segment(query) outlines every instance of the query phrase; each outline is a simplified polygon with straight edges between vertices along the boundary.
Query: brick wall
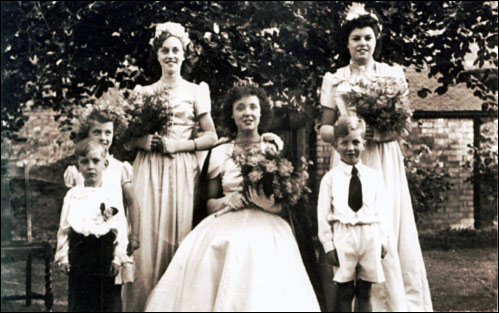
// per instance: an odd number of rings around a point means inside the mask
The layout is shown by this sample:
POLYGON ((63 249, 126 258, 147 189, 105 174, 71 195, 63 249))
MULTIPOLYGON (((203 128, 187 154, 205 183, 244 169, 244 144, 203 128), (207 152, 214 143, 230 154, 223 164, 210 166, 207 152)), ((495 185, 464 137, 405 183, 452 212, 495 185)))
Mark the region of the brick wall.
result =
POLYGON ((432 157, 425 161, 428 166, 436 162, 450 173, 450 181, 454 186, 447 192, 448 200, 442 209, 436 212, 427 215, 419 226, 420 230, 429 229, 440 229, 448 227, 472 227, 474 223, 473 186, 471 183, 466 181, 470 176, 470 172, 463 169, 462 164, 470 157, 468 145, 473 145, 474 132, 473 127, 473 120, 469 119, 451 119, 438 118, 434 119, 420 119, 418 126, 414 128, 409 137, 408 141, 413 144, 423 143, 429 146, 432 151, 432 157))
MULTIPOLYGON (((420 119, 419 124, 414 127, 407 141, 414 144, 424 143, 432 149, 432 157, 426 160, 426 164, 433 165, 437 162, 449 171, 451 176, 450 181, 454 185, 448 193, 449 200, 439 212, 428 214, 418 226, 419 230, 434 229, 443 229, 447 227, 472 227, 474 222, 473 213, 473 185, 465 180, 471 175, 460 166, 470 156, 468 146, 473 144, 473 119, 450 119, 438 118, 436 119, 420 119)), ((331 148, 329 144, 322 142, 318 135, 317 140, 317 158, 316 162, 317 188, 322 177, 329 168, 331 148)))

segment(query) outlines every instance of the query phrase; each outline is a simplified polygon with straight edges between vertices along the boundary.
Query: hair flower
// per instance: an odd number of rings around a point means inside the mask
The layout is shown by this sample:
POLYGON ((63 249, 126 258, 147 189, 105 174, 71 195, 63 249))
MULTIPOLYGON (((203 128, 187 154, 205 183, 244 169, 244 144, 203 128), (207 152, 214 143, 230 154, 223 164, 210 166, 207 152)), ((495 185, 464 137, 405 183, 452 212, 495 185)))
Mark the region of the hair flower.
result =
POLYGON ((367 15, 368 15, 375 20, 376 20, 379 28, 380 34, 382 30, 382 25, 377 15, 373 12, 368 11, 365 9, 365 5, 362 3, 353 2, 355 3, 353 3, 347 7, 347 11, 346 11, 343 24, 350 21, 357 19, 362 16, 367 15))
POLYGON ((165 22, 167 23, 154 24, 151 26, 155 26, 155 33, 154 37, 149 41, 152 46, 154 39, 159 37, 162 33, 167 33, 169 38, 171 36, 178 38, 181 42, 183 46, 184 50, 190 43, 189 34, 185 30, 185 29, 181 24, 172 22, 165 22))

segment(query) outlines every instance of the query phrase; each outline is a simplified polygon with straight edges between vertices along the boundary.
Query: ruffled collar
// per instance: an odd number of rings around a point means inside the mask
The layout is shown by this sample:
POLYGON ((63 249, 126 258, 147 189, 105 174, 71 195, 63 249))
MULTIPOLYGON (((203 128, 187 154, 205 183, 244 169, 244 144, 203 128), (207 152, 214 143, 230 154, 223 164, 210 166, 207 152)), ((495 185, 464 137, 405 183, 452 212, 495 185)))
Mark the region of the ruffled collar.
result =
POLYGON ((95 187, 87 187, 83 185, 78 185, 74 187, 75 190, 72 195, 74 199, 82 200, 87 199, 91 197, 97 193, 100 193, 102 190, 102 183, 101 186, 95 187))

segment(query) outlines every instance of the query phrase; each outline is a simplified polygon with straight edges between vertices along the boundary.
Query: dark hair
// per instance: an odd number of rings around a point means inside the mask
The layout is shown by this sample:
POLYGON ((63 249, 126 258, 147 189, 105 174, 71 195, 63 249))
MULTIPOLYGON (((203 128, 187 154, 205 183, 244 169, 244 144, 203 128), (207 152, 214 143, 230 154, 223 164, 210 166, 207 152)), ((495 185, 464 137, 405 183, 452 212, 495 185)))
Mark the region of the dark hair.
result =
POLYGON ((261 88, 251 85, 245 86, 237 86, 230 88, 223 99, 222 109, 220 123, 225 129, 221 131, 221 133, 231 138, 235 138, 237 131, 237 127, 233 118, 232 117, 233 107, 234 103, 244 97, 251 96, 257 96, 260 103, 261 114, 260 123, 257 130, 262 134, 264 131, 264 123, 262 123, 264 117, 269 114, 271 109, 269 100, 264 90, 261 88))
POLYGON ((356 29, 362 29, 360 28, 370 27, 374 32, 376 39, 376 45, 375 50, 373 56, 377 60, 381 53, 382 38, 381 33, 379 28, 380 22, 370 15, 366 14, 361 16, 357 18, 346 22, 342 25, 340 34, 339 35, 339 48, 340 64, 345 65, 349 64, 350 60, 350 54, 348 48, 348 42, 350 34, 356 29))
POLYGON ((74 155, 78 161, 78 157, 85 157, 89 152, 94 150, 96 149, 100 149, 102 153, 101 152, 101 156, 105 159, 106 158, 107 150, 105 146, 101 143, 100 142, 95 140, 95 139, 86 138, 77 143, 75 147, 75 150, 74 155))
POLYGON ((125 127, 125 123, 122 118, 115 113, 110 110, 106 109, 100 109, 94 108, 90 113, 80 125, 77 137, 77 141, 83 140, 89 136, 89 132, 94 122, 102 123, 113 122, 113 131, 116 137, 123 132, 125 127))

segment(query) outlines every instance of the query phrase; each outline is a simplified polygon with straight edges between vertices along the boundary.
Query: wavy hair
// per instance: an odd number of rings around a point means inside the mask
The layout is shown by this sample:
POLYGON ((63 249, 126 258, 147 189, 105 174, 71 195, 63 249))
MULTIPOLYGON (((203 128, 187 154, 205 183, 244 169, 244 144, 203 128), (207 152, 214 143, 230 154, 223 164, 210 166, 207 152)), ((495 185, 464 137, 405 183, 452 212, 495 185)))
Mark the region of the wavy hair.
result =
POLYGON ((370 14, 366 14, 359 17, 349 21, 345 21, 341 28, 341 31, 339 35, 339 48, 340 64, 343 66, 348 65, 351 57, 348 48, 348 42, 350 34, 356 29, 362 29, 360 28, 370 27, 374 32, 376 39, 376 45, 375 50, 373 56, 377 60, 381 54, 382 39, 380 27, 380 21, 374 18, 370 14))
POLYGON ((113 122, 113 132, 115 138, 124 132, 126 125, 123 119, 115 113, 108 109, 102 109, 94 108, 90 113, 81 120, 76 138, 76 141, 80 141, 88 137, 90 129, 95 122, 102 123, 113 122))
POLYGON ((270 103, 266 93, 263 89, 252 85, 247 85, 245 86, 235 86, 230 88, 223 99, 222 107, 222 111, 220 115, 220 122, 224 129, 220 132, 232 139, 236 137, 238 129, 233 118, 232 119, 233 106, 236 101, 248 96, 258 96, 261 112, 260 124, 258 126, 258 131, 262 134, 264 131, 264 126, 262 122, 266 116, 270 113, 271 109, 270 103))

